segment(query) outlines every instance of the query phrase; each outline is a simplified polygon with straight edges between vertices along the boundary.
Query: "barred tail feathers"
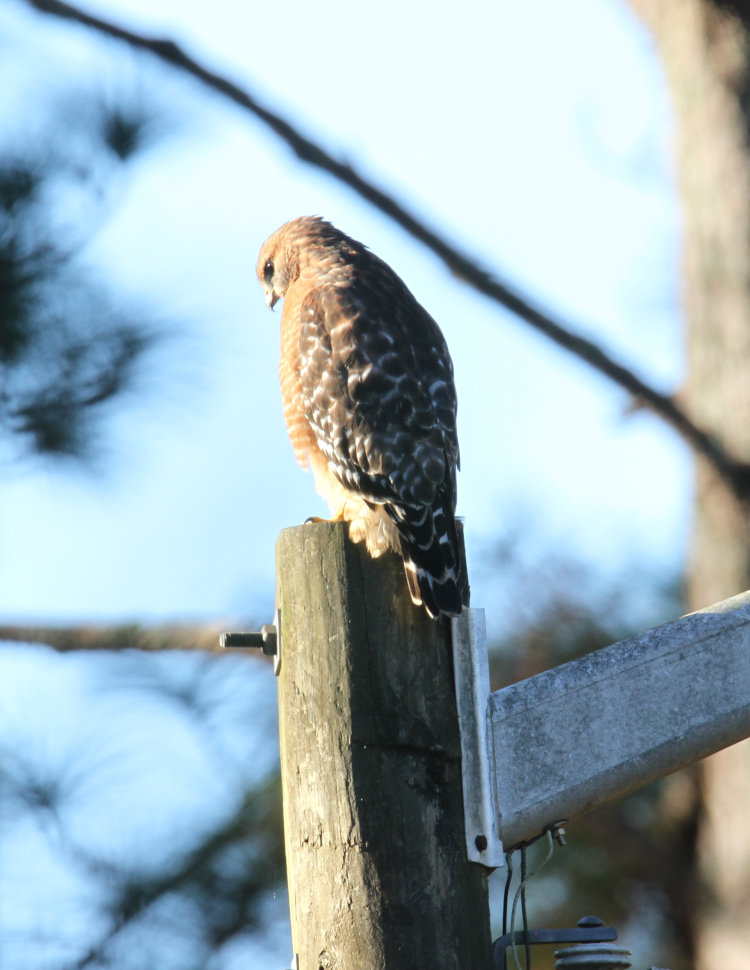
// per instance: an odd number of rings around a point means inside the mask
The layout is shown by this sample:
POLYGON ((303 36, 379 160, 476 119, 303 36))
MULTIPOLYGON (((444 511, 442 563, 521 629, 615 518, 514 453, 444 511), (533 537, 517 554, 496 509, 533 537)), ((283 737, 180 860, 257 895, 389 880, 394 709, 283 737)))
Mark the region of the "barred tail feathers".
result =
POLYGON ((415 605, 422 605, 430 616, 435 619, 442 615, 452 616, 460 613, 462 609, 459 575, 460 566, 455 522, 452 512, 442 507, 433 508, 427 506, 419 508, 401 507, 388 510, 399 531, 404 567, 410 595, 415 605))

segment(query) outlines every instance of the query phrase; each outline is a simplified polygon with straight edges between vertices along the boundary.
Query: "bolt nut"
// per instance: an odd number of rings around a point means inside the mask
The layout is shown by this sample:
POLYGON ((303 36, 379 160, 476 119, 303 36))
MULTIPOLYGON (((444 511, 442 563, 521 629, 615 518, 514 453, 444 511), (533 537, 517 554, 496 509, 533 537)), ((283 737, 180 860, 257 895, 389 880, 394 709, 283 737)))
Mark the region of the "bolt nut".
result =
POLYGON ((566 832, 565 828, 566 820, 555 823, 550 829, 553 838, 557 841, 558 845, 562 847, 566 845, 566 832))
POLYGON ((604 921, 598 917, 593 915, 591 915, 582 917, 577 923, 578 928, 595 928, 604 926, 604 921))

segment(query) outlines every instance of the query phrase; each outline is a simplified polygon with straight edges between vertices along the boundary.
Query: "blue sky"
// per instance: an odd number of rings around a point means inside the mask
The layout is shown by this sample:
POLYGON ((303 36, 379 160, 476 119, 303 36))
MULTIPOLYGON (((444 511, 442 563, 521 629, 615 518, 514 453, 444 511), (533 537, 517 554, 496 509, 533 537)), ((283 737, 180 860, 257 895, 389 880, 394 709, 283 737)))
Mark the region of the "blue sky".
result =
MULTIPOLYGON (((106 452, 93 472, 29 462, 5 467, 0 489, 0 614, 6 621, 155 620, 272 617, 275 538, 281 529, 325 511, 308 476, 297 467, 284 431, 277 377, 279 313, 268 313, 253 272, 259 245, 282 221, 307 212, 324 215, 389 261, 442 326, 456 365, 462 459, 458 511, 465 516, 474 605, 486 607, 489 631, 502 624, 504 574, 483 566, 485 548, 506 529, 521 533, 521 553, 528 562, 547 555, 582 557, 603 575, 636 563, 648 572, 677 570, 684 555, 691 495, 689 456, 671 434, 647 415, 628 416, 625 396, 456 280, 398 229, 330 179, 300 166, 263 126, 191 83, 148 70, 119 45, 94 43, 89 34, 28 13, 20 2, 0 5, 0 49, 5 80, 0 115, 5 131, 28 131, 34 108, 63 82, 97 79, 104 89, 125 86, 166 111, 175 133, 143 154, 117 189, 117 205, 84 257, 123 292, 186 324, 144 378, 142 392, 108 422, 106 452)), ((466 0, 462 5, 384 0, 378 6, 287 0, 283 6, 227 0, 90 0, 86 8, 153 35, 173 37, 198 59, 232 77, 386 188, 482 261, 565 317, 664 390, 680 386, 683 366, 677 289, 679 219, 670 173, 668 112, 662 82, 647 36, 620 0, 538 0, 532 5, 466 0)), ((38 649, 11 647, 2 650, 5 701, 0 710, 0 737, 52 769, 90 749, 91 785, 103 781, 71 824, 121 817, 125 804, 134 822, 111 850, 184 818, 224 807, 215 767, 163 710, 108 699, 94 673, 99 663, 112 664, 118 683, 127 657, 52 656, 38 649), (122 747, 134 780, 127 792, 108 753, 122 747), (157 755, 143 740, 150 724, 165 746, 157 755)), ((56 869, 37 833, 13 831, 8 879, 19 877, 9 918, 24 948, 28 928, 70 912, 69 869, 56 869)), ((272 674, 266 666, 252 691, 227 684, 229 720, 221 738, 239 743, 237 761, 252 765, 274 722, 272 674), (258 735, 235 728, 248 717, 231 706, 257 702, 265 717, 258 735)), ((290 948, 282 930, 277 951, 256 965, 281 965, 290 948)), ((286 920, 286 901, 272 900, 272 917, 286 920)))
MULTIPOLYGON (((260 124, 188 81, 175 82, 154 69, 144 73, 118 44, 95 45, 88 34, 9 6, 0 11, 10 78, 2 114, 11 126, 27 124, 16 108, 38 102, 61 80, 98 77, 106 86, 124 82, 169 110, 176 132, 142 156, 118 190, 118 204, 85 256, 120 289, 189 324, 144 381, 144 391, 109 423, 106 455, 95 474, 30 464, 9 468, 0 487, 0 615, 21 620, 208 618, 272 614, 274 542, 281 529, 325 511, 308 476, 297 468, 283 427, 277 377, 279 313, 269 314, 253 274, 262 240, 283 221, 300 214, 321 213, 390 262, 441 325, 452 351, 457 377, 462 464, 458 511, 466 517, 470 569, 492 538, 520 520, 528 526, 523 554, 571 553, 610 569, 640 560, 664 569, 677 569, 685 548, 690 498, 690 464, 683 447, 649 415, 628 416, 626 397, 453 278, 397 228, 329 178, 303 167, 260 124)), ((647 36, 620 1, 590 0, 524 5, 467 0, 459 14, 453 5, 385 2, 373 13, 345 2, 284 4, 284 22, 266 4, 109 0, 86 8, 149 34, 171 36, 203 62, 229 75, 407 203, 428 221, 666 390, 679 386, 682 370, 677 289, 679 218, 670 179, 669 118, 661 78, 647 36)), ((490 628, 500 607, 485 571, 476 571, 474 604, 487 607, 490 628)))

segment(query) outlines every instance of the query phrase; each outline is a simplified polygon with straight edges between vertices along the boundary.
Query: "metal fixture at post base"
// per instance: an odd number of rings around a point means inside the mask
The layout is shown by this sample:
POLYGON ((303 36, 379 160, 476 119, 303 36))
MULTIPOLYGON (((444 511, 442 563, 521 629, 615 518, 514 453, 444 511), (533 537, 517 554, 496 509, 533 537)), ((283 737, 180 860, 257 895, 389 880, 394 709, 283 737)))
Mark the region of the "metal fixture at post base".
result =
MULTIPOLYGON (((569 943, 582 945, 592 952, 595 946, 610 943, 617 940, 617 928, 610 926, 604 926, 603 921, 595 917, 584 917, 578 923, 576 928, 540 929, 507 933, 493 942, 493 961, 495 970, 507 970, 507 951, 512 948, 514 939, 517 948, 524 947, 527 941, 532 945, 569 943)), ((564 967, 585 967, 589 970, 596 970, 597 964, 581 963, 560 964, 564 967)), ((556 957, 568 950, 556 951, 556 957)), ((579 950, 580 946, 575 946, 568 949, 579 950)), ((612 970, 616 968, 619 964, 611 964, 612 970)))

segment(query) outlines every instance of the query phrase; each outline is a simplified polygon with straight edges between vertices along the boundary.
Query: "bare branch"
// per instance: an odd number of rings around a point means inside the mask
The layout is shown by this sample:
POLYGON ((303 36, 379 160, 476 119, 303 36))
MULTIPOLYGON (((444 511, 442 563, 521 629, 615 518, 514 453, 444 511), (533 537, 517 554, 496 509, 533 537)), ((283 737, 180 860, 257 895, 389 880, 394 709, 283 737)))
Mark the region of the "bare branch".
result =
POLYGON ((138 624, 94 625, 70 627, 51 627, 11 625, 0 626, 0 641, 44 644, 60 652, 75 650, 119 650, 133 648, 148 651, 156 651, 169 649, 220 652, 219 635, 225 628, 218 625, 214 627, 183 625, 160 625, 152 627, 145 627, 138 624))
POLYGON ((187 73, 257 117, 285 142, 301 160, 325 171, 348 186, 438 256, 453 274, 539 331, 552 341, 608 378, 673 428, 696 453, 704 457, 741 500, 750 499, 750 464, 735 460, 712 434, 695 424, 673 397, 659 392, 568 324, 546 313, 520 291, 485 268, 477 260, 455 248, 386 192, 367 180, 348 164, 339 161, 245 91, 224 77, 209 70, 189 56, 171 40, 146 37, 89 14, 61 0, 25 0, 34 9, 79 23, 153 54, 163 61, 187 73))

